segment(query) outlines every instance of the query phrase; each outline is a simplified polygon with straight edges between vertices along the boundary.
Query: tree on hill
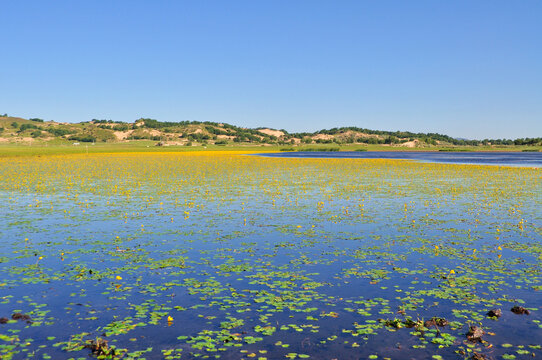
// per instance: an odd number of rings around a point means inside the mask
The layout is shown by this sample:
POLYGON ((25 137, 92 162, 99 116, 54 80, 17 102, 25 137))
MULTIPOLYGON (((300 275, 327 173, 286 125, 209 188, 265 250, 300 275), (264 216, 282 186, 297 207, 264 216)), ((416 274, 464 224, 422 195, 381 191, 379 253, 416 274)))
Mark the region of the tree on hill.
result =
POLYGON ((23 123, 25 124, 21 124, 18 131, 20 133, 28 129, 39 129, 39 127, 33 124, 31 124, 23 123))

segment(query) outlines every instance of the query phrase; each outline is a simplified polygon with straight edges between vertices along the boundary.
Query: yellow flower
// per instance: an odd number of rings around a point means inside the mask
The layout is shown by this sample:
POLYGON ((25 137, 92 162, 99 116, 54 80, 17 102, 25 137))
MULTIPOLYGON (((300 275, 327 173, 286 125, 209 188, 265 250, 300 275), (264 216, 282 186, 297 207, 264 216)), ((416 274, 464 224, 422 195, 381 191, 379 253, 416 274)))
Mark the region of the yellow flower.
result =
POLYGON ((172 316, 168 316, 167 319, 168 322, 173 322, 173 317, 172 316))
POLYGON ((452 268, 450 271, 450 274, 455 274, 455 272, 452 268))
POLYGON ((500 251, 502 251, 501 245, 500 247, 499 245, 497 249, 500 251))
POLYGON ((118 275, 114 278, 117 280, 122 280, 122 277, 118 275))

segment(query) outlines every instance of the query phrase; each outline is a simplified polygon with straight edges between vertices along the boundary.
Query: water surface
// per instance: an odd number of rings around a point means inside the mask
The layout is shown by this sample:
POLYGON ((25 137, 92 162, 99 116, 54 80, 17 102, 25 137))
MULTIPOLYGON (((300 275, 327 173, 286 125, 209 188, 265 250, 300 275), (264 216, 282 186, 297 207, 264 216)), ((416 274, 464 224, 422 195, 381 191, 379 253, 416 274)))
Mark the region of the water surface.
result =
POLYGON ((542 167, 542 153, 538 152, 439 152, 383 151, 369 151, 365 152, 345 151, 327 152, 323 151, 307 152, 300 151, 296 152, 266 153, 257 155, 264 156, 287 158, 337 158, 372 159, 394 159, 411 160, 427 162, 442 163, 468 164, 489 165, 532 167, 542 167))
POLYGON ((97 338, 105 340, 116 358, 131 359, 380 359, 466 359, 474 352, 501 359, 542 357, 542 224, 541 211, 542 188, 540 170, 526 167, 463 166, 380 159, 293 159, 210 153, 175 154, 122 154, 0 159, 0 319, 0 355, 1 359, 86 359, 100 355, 91 349, 97 338), (483 342, 468 342, 466 337, 470 324, 484 327, 483 342), (446 326, 424 326, 433 316, 446 319, 446 326), (517 315, 509 310, 517 304, 530 310, 530 315, 517 315), (485 314, 492 308, 502 308, 502 318, 492 319, 485 314), (30 319, 10 319, 19 312, 30 319))

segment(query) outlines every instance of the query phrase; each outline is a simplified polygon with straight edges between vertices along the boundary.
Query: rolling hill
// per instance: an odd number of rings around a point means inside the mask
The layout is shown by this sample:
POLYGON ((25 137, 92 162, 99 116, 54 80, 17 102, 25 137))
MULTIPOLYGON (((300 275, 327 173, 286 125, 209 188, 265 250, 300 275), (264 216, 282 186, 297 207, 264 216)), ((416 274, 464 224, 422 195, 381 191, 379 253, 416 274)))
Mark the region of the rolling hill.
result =
POLYGON ((155 141, 159 145, 171 145, 186 146, 206 144, 224 145, 235 144, 288 145, 313 144, 377 144, 415 148, 422 148, 438 146, 519 145, 542 145, 542 138, 477 140, 456 139, 449 136, 435 133, 420 133, 372 130, 355 127, 346 127, 327 129, 311 133, 290 133, 286 131, 269 128, 260 128, 250 129, 224 123, 191 121, 165 122, 147 118, 140 118, 132 123, 94 119, 88 122, 66 123, 47 121, 37 118, 24 119, 19 117, 6 116, 0 116, 0 143, 43 142, 59 143, 104 142, 118 143, 145 140, 155 141))

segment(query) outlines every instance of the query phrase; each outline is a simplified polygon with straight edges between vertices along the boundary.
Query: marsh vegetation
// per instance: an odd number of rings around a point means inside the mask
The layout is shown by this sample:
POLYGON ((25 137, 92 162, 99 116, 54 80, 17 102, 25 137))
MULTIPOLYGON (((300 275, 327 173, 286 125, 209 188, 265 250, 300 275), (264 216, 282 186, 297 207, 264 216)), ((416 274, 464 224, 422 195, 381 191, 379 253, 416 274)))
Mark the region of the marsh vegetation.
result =
POLYGON ((296 159, 244 156, 240 152, 204 152, 88 154, 0 158, 0 359, 66 358, 181 359, 203 358, 242 359, 269 359, 338 358, 342 359, 483 358, 517 359, 542 355, 542 310, 541 176, 540 169, 422 163, 376 159, 296 159))

